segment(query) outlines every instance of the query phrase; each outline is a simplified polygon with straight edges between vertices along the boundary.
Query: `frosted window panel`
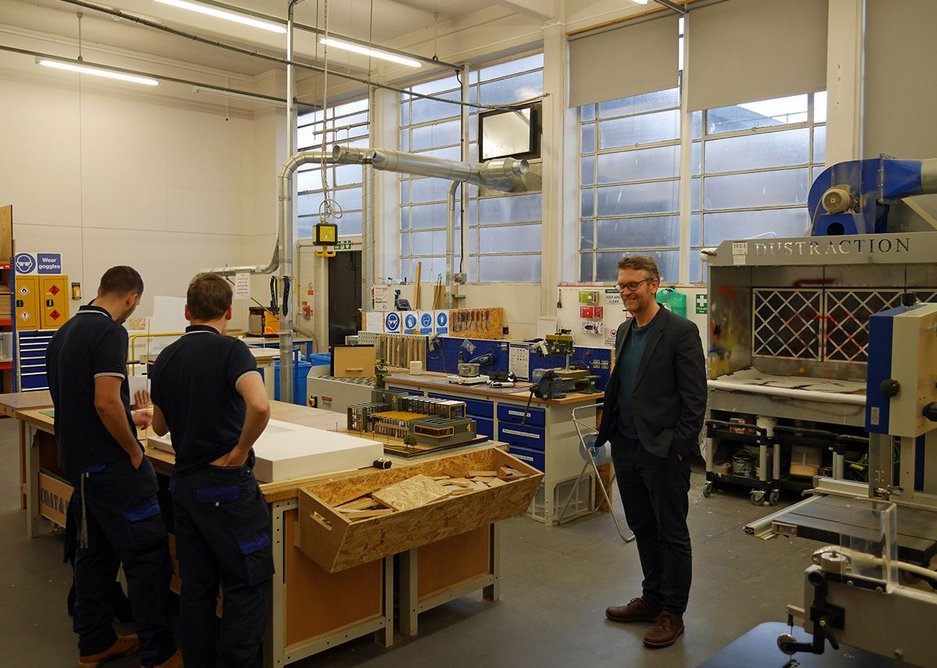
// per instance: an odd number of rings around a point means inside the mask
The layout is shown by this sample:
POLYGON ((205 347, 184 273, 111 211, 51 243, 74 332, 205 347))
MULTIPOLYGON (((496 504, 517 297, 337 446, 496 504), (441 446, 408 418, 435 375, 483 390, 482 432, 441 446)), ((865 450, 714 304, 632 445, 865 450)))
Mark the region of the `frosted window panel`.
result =
POLYGON ((679 279, 679 253, 675 251, 645 251, 635 252, 629 251, 624 253, 619 252, 601 253, 596 253, 596 281, 614 283, 617 278, 617 262, 624 255, 645 255, 653 257, 657 264, 663 282, 673 283, 679 279))
POLYGON ((493 105, 519 102, 539 96, 543 93, 543 71, 535 71, 504 79, 481 84, 480 89, 480 101, 484 104, 493 105))
POLYGON ((660 147, 598 155, 598 183, 604 183, 664 178, 675 178, 679 176, 680 162, 680 146, 666 146, 660 147))
POLYGON ((470 113, 468 120, 468 136, 470 139, 470 147, 469 156, 478 156, 477 150, 474 146, 476 143, 478 133, 477 132, 478 118, 477 113, 470 113))
MULTIPOLYGON (((460 84, 456 76, 448 77, 427 82, 412 86, 411 90, 416 93, 424 95, 437 95, 441 92, 459 88, 460 84)), ((415 101, 421 98, 410 98, 415 101)))
POLYGON ((363 169, 361 165, 343 165, 334 168, 334 175, 330 172, 330 177, 334 179, 333 185, 338 186, 344 186, 348 185, 359 184, 363 182, 363 169))
POLYGON ((798 95, 794 96, 711 109, 707 110, 707 134, 713 134, 758 128, 776 127, 782 125, 807 121, 808 109, 808 95, 798 95))
POLYGON ((410 152, 410 131, 407 129, 403 129, 400 134, 400 150, 406 152, 410 152))
POLYGON ((584 186, 594 184, 594 167, 595 161, 593 157, 589 157, 581 159, 580 180, 580 184, 584 186))
POLYGON ((667 181, 603 187, 598 189, 597 216, 617 216, 635 214, 678 212, 679 181, 667 181))
POLYGON ((708 282, 708 265, 703 264, 695 249, 691 251, 690 272, 690 283, 704 283, 708 282))
MULTIPOLYGON (((460 110, 459 105, 431 99, 415 98, 411 103, 411 124, 417 124, 437 120, 445 119, 460 115, 460 110)), ((461 100, 461 91, 457 90, 437 96, 445 100, 451 100, 457 102, 461 100)))
POLYGON ((598 249, 621 248, 643 248, 679 246, 679 216, 662 216, 656 217, 628 219, 598 220, 596 224, 596 245, 598 249))
POLYGON ((582 250, 592 250, 594 247, 595 234, 594 230, 595 220, 587 220, 585 221, 580 221, 580 241, 579 248, 582 250))
POLYGON ((459 146, 454 146, 452 147, 442 148, 428 151, 418 152, 419 155, 434 157, 443 159, 459 161, 461 160, 461 151, 459 146))
POLYGON ((542 196, 539 192, 527 195, 509 196, 479 199, 479 217, 481 225, 487 225, 512 222, 540 221, 541 217, 541 204, 542 196))
POLYGON ((595 215, 594 210, 594 200, 595 198, 593 189, 581 190, 580 217, 590 217, 595 215))
POLYGON ((526 57, 513 60, 503 63, 481 68, 479 71, 481 81, 485 81, 535 69, 539 69, 543 67, 543 54, 539 53, 526 57))
POLYGON ((789 205, 806 203, 809 177, 807 168, 747 174, 740 174, 705 178, 704 206, 706 210, 789 205))
POLYGON ((410 203, 410 180, 404 179, 400 179, 400 204, 403 205, 410 203))
POLYGON ((539 255, 520 255, 516 256, 483 256, 479 258, 480 274, 480 280, 484 282, 539 282, 541 275, 541 259, 539 255))
POLYGON ((677 88, 660 91, 604 102, 598 105, 600 118, 607 118, 615 116, 629 115, 679 107, 679 90, 677 88))
POLYGON ((436 147, 450 145, 459 143, 460 139, 460 121, 455 120, 442 123, 434 124, 429 126, 417 127, 412 130, 412 147, 413 151, 420 151, 436 147))
POLYGON ((446 201, 448 188, 451 182, 447 180, 438 178, 421 178, 411 180, 411 198, 413 202, 446 201))
POLYGON ((822 91, 814 94, 814 123, 825 123, 827 120, 827 112, 828 96, 826 91, 822 91))
POLYGON ((698 214, 690 216, 690 242, 691 246, 698 247, 701 243, 701 215, 698 214))
POLYGON ((810 135, 810 128, 800 129, 752 135, 747 135, 707 141, 705 162, 707 173, 748 170, 809 163, 810 135))
POLYGON ((701 173, 702 165, 702 142, 696 141, 691 143, 690 174, 693 175, 698 175, 701 173))
POLYGON ((334 191, 331 196, 338 204, 343 209, 362 209, 362 190, 359 186, 358 188, 353 188, 334 191))
POLYGON ((411 222, 413 229, 441 228, 445 228, 446 224, 446 204, 432 204, 430 205, 415 205, 411 207, 411 222))
POLYGON ((335 221, 338 225, 338 231, 339 237, 361 234, 362 228, 362 211, 345 211, 340 219, 335 221))
POLYGON ((691 139, 700 139, 702 136, 702 123, 703 111, 693 111, 691 114, 691 139))
POLYGON ((366 136, 359 139, 345 143, 344 146, 351 148, 369 148, 371 144, 369 137, 366 136))
POLYGON ((399 216, 400 225, 401 237, 405 236, 406 231, 410 229, 410 207, 402 207, 400 210, 400 218, 399 216))
POLYGON ((679 137, 679 110, 674 110, 604 121, 600 121, 599 132, 599 147, 603 149, 609 148, 631 146, 647 143, 675 140, 679 137))
POLYGON ((344 129, 352 134, 359 134, 367 128, 359 124, 368 123, 369 117, 368 110, 363 112, 352 114, 340 114, 338 118, 334 120, 330 119, 326 126, 330 129, 337 128, 344 129))
POLYGON ((296 182, 297 192, 301 193, 316 190, 322 190, 320 170, 317 168, 297 172, 297 178, 296 182))
POLYGON ((314 192, 297 196, 297 201, 298 215, 311 215, 319 213, 319 208, 323 200, 322 192, 314 192))
POLYGON ((772 233, 779 237, 797 237, 807 233, 808 219, 806 208, 740 212, 706 213, 703 218, 704 246, 715 246, 726 240, 737 240, 756 236, 761 234, 772 233))
POLYGON ((580 254, 580 259, 579 280, 582 282, 591 282, 594 280, 593 275, 593 254, 589 253, 580 254))
POLYGON ((445 254, 446 246, 446 235, 445 231, 432 231, 428 232, 415 232, 411 234, 412 256, 431 255, 438 255, 445 254))
POLYGON ((690 211, 700 211, 701 193, 701 187, 702 183, 700 178, 691 178, 690 191, 690 211))
POLYGON ((481 253, 501 253, 506 251, 525 252, 539 252, 541 248, 541 226, 537 224, 489 228, 481 234, 481 253))
POLYGON ((318 220, 317 218, 313 217, 298 217, 297 238, 311 238, 313 226, 318 220))
POLYGON ((615 284, 617 277, 617 262, 623 254, 620 252, 612 252, 608 253, 595 253, 595 276, 594 280, 598 282, 607 282, 610 284, 615 284))
POLYGON ((581 153, 590 153, 595 151, 595 125, 591 123, 582 125, 581 130, 581 153))
POLYGON ((305 126, 297 129, 296 144, 299 147, 309 147, 314 145, 316 134, 313 126, 305 126))
POLYGON ((583 122, 591 121, 595 119, 595 108, 596 108, 594 104, 591 104, 580 107, 580 121, 583 122))
POLYGON ((826 126, 814 127, 814 137, 813 160, 814 163, 825 163, 826 139, 826 126))

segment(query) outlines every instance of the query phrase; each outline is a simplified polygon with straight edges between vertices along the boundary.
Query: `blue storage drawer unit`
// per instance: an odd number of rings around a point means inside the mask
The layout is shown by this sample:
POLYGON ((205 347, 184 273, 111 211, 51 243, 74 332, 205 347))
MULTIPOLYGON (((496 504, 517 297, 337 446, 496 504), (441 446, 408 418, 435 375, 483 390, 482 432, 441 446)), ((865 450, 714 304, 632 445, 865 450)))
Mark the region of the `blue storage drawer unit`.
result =
POLYGON ((509 448, 509 454, 526 463, 541 471, 545 471, 545 452, 511 445, 509 448))
POLYGON ((536 426, 499 422, 498 427, 498 440, 505 442, 512 445, 519 445, 523 447, 543 451, 545 446, 545 428, 536 426))
POLYGON ((477 434, 486 436, 490 439, 494 439, 495 435, 495 428, 493 419, 474 417, 476 416, 468 416, 475 420, 477 427, 477 434))
POLYGON ((542 427, 545 426, 545 410, 541 408, 518 405, 499 403, 498 408, 498 418, 499 422, 509 422, 520 423, 523 421, 525 425, 538 426, 542 427))

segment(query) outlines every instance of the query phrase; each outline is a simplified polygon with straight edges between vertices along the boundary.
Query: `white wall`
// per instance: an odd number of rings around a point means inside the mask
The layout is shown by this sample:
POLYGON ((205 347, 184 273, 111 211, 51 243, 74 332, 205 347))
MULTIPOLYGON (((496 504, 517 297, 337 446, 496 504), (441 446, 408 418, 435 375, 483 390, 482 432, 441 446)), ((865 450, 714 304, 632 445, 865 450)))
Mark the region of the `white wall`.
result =
POLYGON ((191 275, 206 267, 241 262, 254 257, 255 246, 263 240, 267 261, 272 249, 262 234, 272 226, 275 199, 255 172, 258 154, 272 153, 269 144, 255 145, 253 121, 168 106, 137 98, 119 89, 65 83, 39 75, 25 82, 0 70, 0 141, 5 159, 0 160, 0 202, 14 205, 14 237, 18 251, 61 251, 69 280, 82 282, 85 301, 92 298, 102 271, 115 264, 130 264, 139 270, 147 287, 137 315, 151 315, 153 295, 183 296, 191 275), (264 215, 258 216, 258 197, 270 204, 264 215))

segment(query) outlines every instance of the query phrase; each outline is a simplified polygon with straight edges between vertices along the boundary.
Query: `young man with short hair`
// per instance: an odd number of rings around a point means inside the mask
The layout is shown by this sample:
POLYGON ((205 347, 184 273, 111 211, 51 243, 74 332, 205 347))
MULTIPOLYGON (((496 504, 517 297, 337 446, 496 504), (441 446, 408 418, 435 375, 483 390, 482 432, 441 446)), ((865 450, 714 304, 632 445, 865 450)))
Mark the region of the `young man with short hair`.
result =
POLYGON ((60 465, 75 489, 70 513, 78 523, 79 540, 74 562, 75 598, 73 628, 79 636, 79 667, 90 668, 139 650, 143 666, 182 666, 173 638, 169 583, 171 574, 166 531, 157 501, 157 476, 136 436, 136 426, 147 426, 150 417, 131 413, 129 386, 126 373, 128 335, 122 324, 138 306, 144 285, 139 273, 129 266, 116 266, 105 271, 92 306, 84 306, 53 335, 46 356, 49 383, 55 410, 54 423, 60 465), (111 592, 120 564, 125 572, 137 634, 117 637, 112 625, 114 614, 111 592))
POLYGON ((187 666, 249 668, 262 666, 261 646, 266 623, 266 588, 273 571, 270 512, 253 474, 253 445, 267 424, 271 408, 253 356, 243 342, 223 335, 231 316, 232 290, 226 279, 211 273, 196 274, 188 287, 185 317, 190 323, 184 336, 161 352, 151 372, 151 389, 154 406, 153 427, 157 434, 171 433, 176 462, 170 486, 174 497, 176 550, 182 582, 180 605, 182 648, 187 666), (220 624, 215 615, 219 582, 223 593, 223 609, 220 624))

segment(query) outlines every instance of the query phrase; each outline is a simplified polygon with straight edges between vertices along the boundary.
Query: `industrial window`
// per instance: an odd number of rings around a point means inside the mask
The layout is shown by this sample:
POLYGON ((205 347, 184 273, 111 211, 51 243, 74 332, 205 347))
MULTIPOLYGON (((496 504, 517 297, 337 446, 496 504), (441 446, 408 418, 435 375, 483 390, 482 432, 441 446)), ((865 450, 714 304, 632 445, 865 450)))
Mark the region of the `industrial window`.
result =
MULTIPOLYGON (((333 145, 340 144, 344 146, 365 148, 369 146, 369 105, 366 99, 335 105, 324 112, 320 110, 299 114, 297 125, 297 150, 319 151, 322 147, 323 119, 326 136, 326 149, 330 151, 333 145)), ((333 209, 342 216, 336 220, 340 238, 360 234, 362 226, 363 192, 363 167, 359 165, 327 165, 325 173, 329 196, 336 204, 333 209)), ((297 169, 296 183, 298 218, 297 238, 308 238, 312 236, 313 226, 319 221, 324 201, 322 171, 320 165, 308 164, 297 169)))
MULTIPOLYGON (((457 231, 455 238, 454 271, 465 271, 472 282, 539 282, 541 257, 541 193, 480 197, 477 186, 464 186, 468 188, 469 202, 465 218, 469 232, 465 264, 459 266, 461 238, 457 231)), ((411 278, 415 275, 416 262, 421 262, 423 279, 432 280, 445 274, 447 192, 451 182, 442 179, 417 177, 400 174, 400 276, 411 278)), ((404 92, 400 99, 400 146, 403 151, 455 160, 461 160, 461 111, 459 105, 419 98, 404 92)), ((543 92, 543 55, 537 54, 469 71, 469 101, 490 105, 509 104, 537 97, 543 92)), ((458 77, 452 76, 412 86, 407 90, 455 101, 461 100, 461 83, 458 77)), ((477 108, 469 108, 469 160, 477 162, 477 108)))
POLYGON ((690 214, 690 280, 697 283, 707 280, 705 267, 699 259, 698 250, 703 247, 715 246, 725 240, 758 236, 783 237, 801 236, 809 233, 810 213, 805 209, 810 184, 824 168, 826 137, 826 92, 813 93, 699 111, 691 113, 692 150, 690 170, 691 177, 690 214))
POLYGON ((664 281, 676 281, 679 276, 680 203, 679 198, 681 159, 680 90, 675 88, 580 107, 580 157, 579 280, 584 282, 607 281, 616 275, 616 263, 622 254, 639 253, 656 257, 664 281))

